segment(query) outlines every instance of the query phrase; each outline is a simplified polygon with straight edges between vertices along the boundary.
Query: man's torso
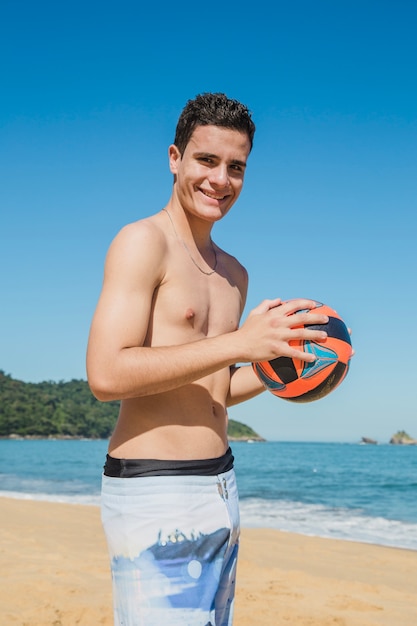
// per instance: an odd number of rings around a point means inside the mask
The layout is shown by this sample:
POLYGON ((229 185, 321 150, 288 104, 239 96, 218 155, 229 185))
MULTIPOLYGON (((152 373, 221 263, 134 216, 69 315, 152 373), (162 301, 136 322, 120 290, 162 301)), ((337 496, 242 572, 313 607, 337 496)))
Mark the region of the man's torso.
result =
MULTIPOLYGON (((110 442, 109 451, 111 455, 120 458, 200 459, 221 456, 227 448, 227 421, 226 402, 230 381, 230 368, 225 368, 183 387, 165 393, 130 399, 122 401, 118 422, 110 442)), ((185 344, 237 330, 243 307, 246 287, 244 270, 236 260, 217 248, 217 265, 215 274, 207 275, 200 271, 191 260, 190 255, 177 239, 167 236, 166 272, 154 292, 145 346, 164 346, 185 344)))

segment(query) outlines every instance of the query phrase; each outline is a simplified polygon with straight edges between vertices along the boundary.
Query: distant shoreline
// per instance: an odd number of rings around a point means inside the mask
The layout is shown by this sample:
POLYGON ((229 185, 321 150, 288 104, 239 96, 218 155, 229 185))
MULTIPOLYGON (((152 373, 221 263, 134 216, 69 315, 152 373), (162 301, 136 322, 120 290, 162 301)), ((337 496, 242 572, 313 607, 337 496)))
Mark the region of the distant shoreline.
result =
MULTIPOLYGON (((417 440, 412 439, 408 440, 395 440, 394 437, 392 439, 384 442, 379 442, 375 440, 369 441, 363 441, 363 438, 356 441, 351 441, 347 442, 341 441, 323 441, 321 442, 313 440, 312 441, 306 440, 283 440, 282 443, 313 443, 359 445, 372 447, 376 446, 387 445, 397 447, 410 447, 417 446, 417 440)), ((20 441, 24 440, 43 441, 66 441, 108 441, 110 437, 92 437, 65 435, 51 435, 47 436, 41 435, 25 435, 12 434, 8 435, 0 435, 0 440, 13 440, 20 441)), ((240 442, 249 443, 264 443, 270 441, 260 436, 245 436, 239 437, 229 436, 228 441, 232 443, 240 442)), ((279 442, 279 440, 274 440, 274 442, 279 442)))
POLYGON ((105 441, 110 438, 90 437, 81 436, 57 435, 51 435, 47 436, 37 435, 20 435, 12 434, 5 436, 0 436, 0 440, 34 440, 38 441, 40 440, 51 441, 56 440, 63 441, 61 440, 92 441, 105 441))
MULTIPOLYGON (((18 441, 27 440, 44 440, 51 441, 56 440, 63 441, 61 440, 92 441, 105 441, 109 438, 89 437, 77 436, 61 435, 63 436, 55 435, 46 436, 30 435, 25 436, 12 434, 7 436, 0 436, 0 440, 20 440, 18 441)), ((228 437, 228 441, 233 442, 266 442, 267 440, 261 437, 236 437, 230 436, 232 437, 228 437)))

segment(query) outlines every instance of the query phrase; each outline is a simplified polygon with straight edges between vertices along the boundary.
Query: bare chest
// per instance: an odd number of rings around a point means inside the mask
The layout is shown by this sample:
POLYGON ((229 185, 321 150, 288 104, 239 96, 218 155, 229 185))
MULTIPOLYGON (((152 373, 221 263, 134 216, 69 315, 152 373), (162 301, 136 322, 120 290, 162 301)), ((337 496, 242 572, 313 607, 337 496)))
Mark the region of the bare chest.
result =
POLYGON ((148 340, 149 345, 170 345, 231 332, 237 329, 242 311, 242 295, 238 285, 234 283, 230 275, 220 271, 210 276, 201 275, 195 269, 186 265, 180 272, 176 271, 169 273, 166 279, 155 291, 152 308, 148 340))

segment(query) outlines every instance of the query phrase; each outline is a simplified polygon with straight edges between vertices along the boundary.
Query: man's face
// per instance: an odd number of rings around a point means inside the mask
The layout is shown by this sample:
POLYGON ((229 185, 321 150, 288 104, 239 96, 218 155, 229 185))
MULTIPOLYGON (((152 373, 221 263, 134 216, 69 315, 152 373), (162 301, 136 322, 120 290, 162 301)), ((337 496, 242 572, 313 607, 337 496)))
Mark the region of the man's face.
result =
POLYGON ((213 222, 218 221, 228 212, 238 197, 242 188, 247 160, 250 150, 250 142, 248 136, 244 133, 216 126, 198 126, 193 133, 182 156, 175 145, 170 146, 169 152, 171 172, 175 175, 175 193, 183 209, 197 217, 213 222))

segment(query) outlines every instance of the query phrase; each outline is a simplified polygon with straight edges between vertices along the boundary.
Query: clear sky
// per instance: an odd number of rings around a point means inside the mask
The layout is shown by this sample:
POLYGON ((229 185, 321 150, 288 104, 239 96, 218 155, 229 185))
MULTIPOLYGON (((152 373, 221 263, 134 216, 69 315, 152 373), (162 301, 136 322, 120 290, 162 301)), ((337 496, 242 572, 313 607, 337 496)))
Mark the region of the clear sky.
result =
POLYGON ((172 183, 166 153, 184 102, 204 91, 221 91, 248 104, 258 128, 241 197, 228 216, 213 230, 213 240, 239 258, 251 274, 246 314, 264 298, 312 297, 336 308, 353 331, 352 339, 356 352, 347 379, 328 398, 298 406, 266 394, 232 409, 229 416, 249 424, 268 439, 287 440, 357 441, 364 435, 386 442, 400 428, 417 437, 415 326, 417 307, 417 4, 411 0, 326 0, 262 1, 254 3, 142 3, 135 1, 57 1, 2 0, 0 11, 0 296, 0 369, 23 381, 85 379, 85 350, 90 323, 100 290, 104 259, 109 243, 123 225, 159 210, 168 201, 172 183))

